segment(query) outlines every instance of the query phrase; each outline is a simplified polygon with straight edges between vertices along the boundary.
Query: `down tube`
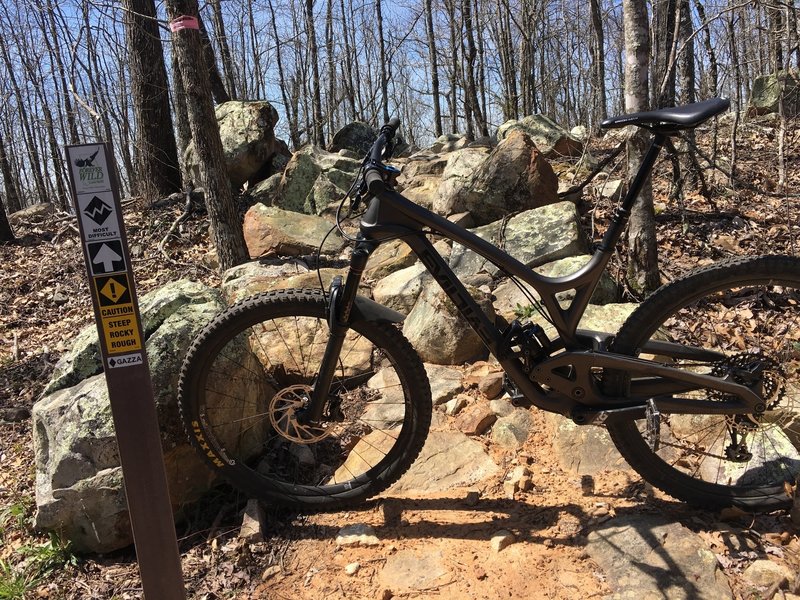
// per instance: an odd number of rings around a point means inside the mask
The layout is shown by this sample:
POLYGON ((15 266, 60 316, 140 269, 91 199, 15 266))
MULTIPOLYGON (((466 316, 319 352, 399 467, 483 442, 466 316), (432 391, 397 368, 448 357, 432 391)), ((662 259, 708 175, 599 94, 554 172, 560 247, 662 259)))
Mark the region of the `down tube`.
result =
POLYGON ((501 335, 444 260, 433 247, 430 241, 425 236, 410 236, 404 239, 452 301, 462 315, 479 336, 490 351, 497 359, 525 397, 538 407, 547 411, 567 414, 578 404, 563 397, 557 400, 548 397, 528 378, 519 359, 510 352, 501 335))

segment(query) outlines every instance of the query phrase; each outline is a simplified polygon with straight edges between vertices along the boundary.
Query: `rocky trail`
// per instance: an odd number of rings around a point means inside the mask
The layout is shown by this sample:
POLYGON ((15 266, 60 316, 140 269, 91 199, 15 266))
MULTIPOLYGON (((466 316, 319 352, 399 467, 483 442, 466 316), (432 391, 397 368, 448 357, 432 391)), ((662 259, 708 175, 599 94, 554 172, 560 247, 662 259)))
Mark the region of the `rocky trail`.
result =
MULTIPOLYGON (((501 394, 499 373, 452 319, 437 324, 457 345, 435 344, 423 334, 431 325, 430 306, 440 302, 430 282, 399 245, 388 245, 372 262, 364 293, 408 315, 403 331, 421 352, 433 386, 435 408, 430 437, 418 461, 396 485, 357 510, 301 515, 262 506, 224 484, 207 491, 186 488, 177 531, 190 599, 453 598, 717 598, 800 598, 800 513, 755 515, 734 511, 714 512, 690 508, 650 488, 625 466, 600 428, 578 428, 560 417, 513 407, 501 394)), ((81 544, 36 531, 44 516, 35 507, 35 490, 55 507, 59 498, 45 496, 59 462, 32 447, 34 428, 43 423, 60 433, 81 429, 58 419, 73 412, 76 393, 103 398, 92 350, 91 314, 77 233, 68 216, 31 210, 13 220, 21 243, 0 247, 4 284, 0 292, 0 562, 0 598, 130 599, 142 597, 133 551, 111 512, 102 546, 74 555, 81 544), (50 412, 32 405, 43 396, 49 399, 50 412), (23 595, 2 594, 14 583, 23 595)), ((249 248, 257 260, 218 276, 202 210, 173 228, 183 209, 180 201, 149 208, 132 201, 123 208, 148 331, 148 353, 180 359, 195 331, 219 308, 251 293, 286 286, 317 286, 317 271, 310 266, 308 234, 330 216, 326 193, 352 169, 352 157, 315 151, 293 156, 284 174, 308 169, 313 178, 271 176, 265 193, 289 195, 304 189, 290 204, 296 209, 313 204, 315 214, 302 215, 251 200, 242 203, 249 248)), ((681 204, 669 200, 669 166, 663 163, 655 183, 662 268, 665 281, 723 256, 794 251, 795 197, 722 188, 713 201, 688 193, 681 204)), ((575 271, 588 252, 583 233, 598 239, 614 198, 598 187, 579 200, 532 208, 520 207, 510 220, 490 214, 468 224, 489 239, 501 239, 514 255, 549 273, 575 271)), ((487 149, 446 140, 423 159, 406 161, 408 195, 456 215, 475 210, 463 185, 473 170, 486 181, 495 181, 487 149)), ((494 298, 493 310, 500 316, 513 314, 520 301, 489 268, 459 248, 440 248, 478 297, 494 298)), ((598 322, 621 323, 636 300, 619 285, 624 265, 619 262, 594 302, 598 322)), ((739 175, 754 186, 769 187, 770 127, 749 129, 751 152, 739 175)), ((98 451, 91 461, 81 456, 81 469, 61 469, 62 484, 79 486, 113 467, 113 451, 98 451)), ((166 363, 153 372, 163 391, 158 400, 164 428, 173 429, 175 363, 166 363)), ((188 447, 171 438, 168 470, 198 482, 188 447)), ((327 282, 338 272, 347 253, 341 240, 332 239, 320 276, 327 282)), ((113 430, 100 418, 90 430, 97 448, 113 448, 113 430)), ((577 178, 575 160, 554 163, 560 181, 577 178)), ((530 152, 528 142, 509 136, 521 153, 530 152)), ((82 511, 95 510, 86 494, 82 511)))

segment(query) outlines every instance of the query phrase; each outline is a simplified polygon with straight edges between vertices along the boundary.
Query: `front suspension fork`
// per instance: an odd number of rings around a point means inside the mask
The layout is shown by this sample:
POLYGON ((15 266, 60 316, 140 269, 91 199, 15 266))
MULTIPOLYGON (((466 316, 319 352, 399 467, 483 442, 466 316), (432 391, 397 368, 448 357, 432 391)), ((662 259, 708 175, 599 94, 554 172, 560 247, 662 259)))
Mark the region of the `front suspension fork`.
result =
POLYGON ((349 326, 352 310, 361 280, 369 257, 377 246, 375 243, 363 240, 356 244, 351 258, 349 270, 343 287, 340 277, 335 278, 330 289, 328 322, 330 333, 318 374, 314 382, 310 402, 304 416, 304 421, 318 422, 322 419, 333 378, 340 361, 340 355, 349 326))

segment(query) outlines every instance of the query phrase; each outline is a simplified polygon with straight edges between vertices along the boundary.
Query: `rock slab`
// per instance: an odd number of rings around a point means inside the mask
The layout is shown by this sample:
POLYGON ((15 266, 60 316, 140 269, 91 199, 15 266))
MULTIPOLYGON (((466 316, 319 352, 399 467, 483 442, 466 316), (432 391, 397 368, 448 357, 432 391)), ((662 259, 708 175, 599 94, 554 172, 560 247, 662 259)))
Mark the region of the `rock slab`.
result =
POLYGON ((591 532, 588 536, 587 551, 603 570, 614 593, 609 598, 616 600, 718 600, 733 597, 725 576, 719 571, 715 555, 704 548, 702 541, 692 532, 681 525, 653 515, 635 515, 607 521, 604 526, 591 532))

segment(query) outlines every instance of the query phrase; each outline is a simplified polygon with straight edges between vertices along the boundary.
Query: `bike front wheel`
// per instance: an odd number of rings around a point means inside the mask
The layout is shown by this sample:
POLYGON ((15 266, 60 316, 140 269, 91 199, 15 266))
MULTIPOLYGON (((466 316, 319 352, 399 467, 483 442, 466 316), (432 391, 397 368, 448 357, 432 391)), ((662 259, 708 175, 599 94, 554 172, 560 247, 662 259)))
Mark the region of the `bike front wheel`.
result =
POLYGON ((254 497, 302 509, 332 509, 350 506, 386 489, 406 471, 422 449, 431 418, 430 388, 423 365, 402 333, 390 322, 361 320, 353 323, 347 333, 321 422, 303 420, 329 336, 327 304, 320 290, 280 290, 242 301, 216 317, 194 340, 180 374, 179 406, 190 439, 208 463, 236 486, 254 497))
MULTIPOLYGON (((636 355, 696 373, 707 374, 746 385, 762 396, 766 409, 761 415, 726 415, 660 414, 658 427, 648 426, 645 419, 608 425, 609 434, 625 459, 645 480, 678 499, 709 509, 735 506, 748 510, 773 510, 791 505, 790 487, 797 484, 800 473, 800 260, 791 257, 766 256, 726 261, 695 272, 656 291, 629 318, 619 332, 612 349, 618 353, 636 355), (674 342, 719 353, 713 362, 646 355, 640 349, 650 339, 674 342)), ((674 396, 707 400, 725 400, 724 393, 709 389, 691 389, 674 396)), ((621 382, 616 373, 611 393, 625 393, 624 386, 635 382, 621 382)))

